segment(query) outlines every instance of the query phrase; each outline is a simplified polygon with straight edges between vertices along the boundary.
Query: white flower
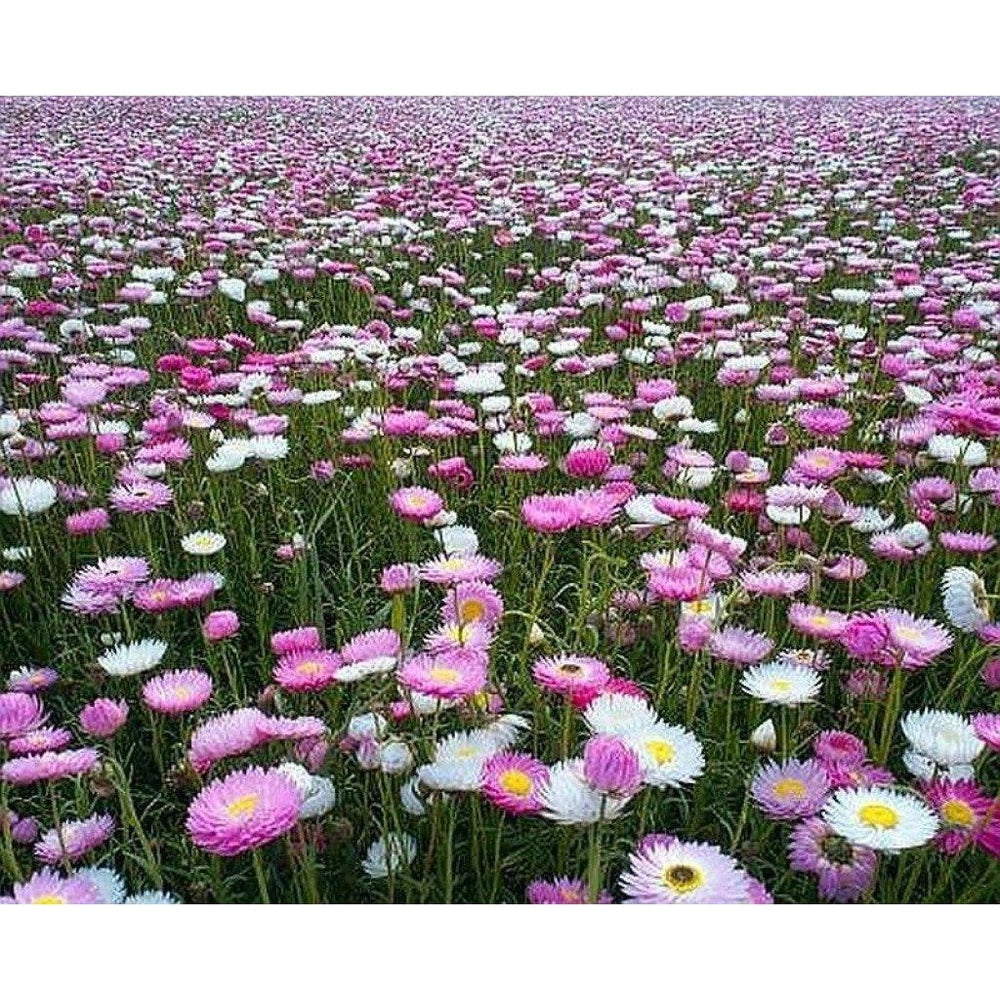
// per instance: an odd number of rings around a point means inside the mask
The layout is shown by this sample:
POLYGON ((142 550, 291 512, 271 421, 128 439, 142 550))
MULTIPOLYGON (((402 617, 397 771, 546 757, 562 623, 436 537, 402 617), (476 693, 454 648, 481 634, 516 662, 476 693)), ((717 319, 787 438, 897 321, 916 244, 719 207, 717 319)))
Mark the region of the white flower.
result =
POLYGON ((288 454, 289 444, 285 437, 277 435, 259 435, 251 439, 250 445, 253 457, 257 459, 266 461, 283 459, 288 454))
POLYGON ((680 418, 688 418, 693 416, 694 409, 691 400, 685 396, 671 396, 658 401, 652 408, 652 415, 659 423, 680 418))
POLYGON ((621 735, 648 730, 660 721, 656 712, 646 700, 638 696, 608 692, 598 696, 589 703, 584 713, 585 721, 592 732, 609 735, 621 735))
POLYGON ((645 730, 624 734, 623 739, 638 754, 643 770, 643 779, 646 784, 659 788, 675 787, 692 782, 704 772, 705 760, 701 744, 693 734, 681 727, 659 722, 645 730))
POLYGON ((851 508, 849 512, 850 526, 855 531, 866 534, 879 532, 888 530, 895 523, 895 518, 893 514, 884 515, 874 507, 861 507, 859 508, 851 508))
POLYGON ((938 828, 938 820, 929 807, 913 795, 890 789, 872 787, 861 789, 842 789, 836 792, 823 808, 822 816, 835 832, 852 843, 880 851, 892 852, 923 845, 932 839, 938 828))
POLYGON ((369 712, 351 718, 348 724, 346 732, 348 738, 355 741, 380 738, 388 729, 388 721, 382 715, 369 712))
POLYGON ((975 771, 973 765, 959 764, 944 766, 912 749, 907 749, 903 754, 903 763, 912 775, 923 781, 932 781, 937 778, 945 778, 949 780, 970 780, 974 778, 975 771))
POLYGON ((57 492, 55 486, 47 480, 35 477, 21 477, 12 481, 8 480, 0 491, 0 511, 11 516, 43 513, 53 506, 57 499, 57 492))
POLYGON ((949 621, 954 627, 967 632, 974 632, 990 622, 989 608, 985 584, 978 574, 968 568, 955 566, 945 570, 941 586, 944 608, 949 621))
POLYGON ((466 372, 457 376, 454 385, 454 392, 463 395, 479 395, 488 396, 502 393, 505 388, 503 378, 496 372, 487 370, 466 372))
POLYGON ((417 817, 425 815, 426 811, 426 806, 419 794, 419 781, 415 775, 403 784, 400 790, 400 797, 403 808, 406 812, 417 817))
POLYGON ((395 873, 409 866, 417 855, 417 841, 412 835, 390 833, 374 842, 370 847, 362 864, 363 871, 371 878, 376 879, 386 878, 391 872, 395 873))
POLYGON ((474 529, 465 525, 456 524, 438 528, 435 532, 435 537, 446 555, 452 556, 462 554, 469 555, 478 553, 479 545, 478 537, 474 529))
POLYGON ((336 792, 332 781, 328 778, 310 773, 306 768, 299 764, 290 761, 279 765, 278 770, 293 782, 302 796, 302 802, 299 813, 300 819, 315 818, 326 814, 334 807, 336 800, 336 792))
POLYGON ((821 675, 815 670, 802 665, 774 661, 751 666, 743 673, 740 683, 745 692, 765 703, 792 705, 798 705, 814 700, 821 687, 821 675))
POLYGON ((522 454, 530 451, 532 447, 532 439, 527 434, 511 431, 504 431, 494 435, 492 441, 495 448, 502 453, 511 453, 522 454))
POLYGON ((241 303, 245 301, 246 289, 246 284, 242 279, 236 278, 223 278, 218 281, 217 287, 220 293, 233 300, 241 303))
POLYGON ((226 544, 226 537, 221 533, 209 531, 196 531, 183 536, 180 541, 181 547, 186 553, 196 555, 214 555, 223 549, 226 544))
POLYGON ((961 464, 967 467, 984 465, 987 460, 987 450, 981 442, 968 438, 945 434, 934 434, 927 444, 927 452, 934 458, 946 464, 961 464))
POLYGON ((868 301, 870 297, 870 293, 866 290, 853 288, 836 288, 831 290, 831 295, 835 302, 853 305, 859 305, 868 301))
POLYGON ((624 509, 626 514, 632 522, 642 525, 664 525, 672 523, 674 519, 656 508, 654 502, 657 494, 640 494, 627 502, 624 509))
POLYGON ((918 549, 930 543, 930 532, 922 522, 916 521, 908 523, 897 529, 896 540, 904 547, 910 549, 918 549))
POLYGON ((807 506, 783 506, 768 504, 765 510, 767 518, 775 524, 787 526, 799 526, 807 522, 812 514, 807 506))
POLYGON ((777 733, 772 719, 767 719, 756 727, 751 735, 750 740, 751 745, 759 752, 769 754, 774 752, 777 746, 777 733))
POLYGON ((601 821, 603 807, 603 820, 615 819, 623 810, 627 799, 603 795, 589 786, 582 777, 583 760, 575 759, 556 763, 550 770, 548 780, 539 788, 538 797, 542 805, 542 815, 561 825, 587 825, 601 821))
POLYGON ((940 765, 970 764, 983 751, 985 744, 977 736, 971 724, 962 716, 956 713, 930 709, 909 712, 901 721, 901 728, 912 749, 940 765))
POLYGON ((405 774, 413 768, 414 760, 412 752, 406 744, 398 740, 389 740, 381 745, 379 755, 379 767, 385 774, 396 775, 405 774))
POLYGON ((145 639, 139 641, 118 645, 107 653, 101 655, 96 662, 111 676, 130 676, 150 670, 158 666, 168 647, 167 642, 156 639, 145 639))

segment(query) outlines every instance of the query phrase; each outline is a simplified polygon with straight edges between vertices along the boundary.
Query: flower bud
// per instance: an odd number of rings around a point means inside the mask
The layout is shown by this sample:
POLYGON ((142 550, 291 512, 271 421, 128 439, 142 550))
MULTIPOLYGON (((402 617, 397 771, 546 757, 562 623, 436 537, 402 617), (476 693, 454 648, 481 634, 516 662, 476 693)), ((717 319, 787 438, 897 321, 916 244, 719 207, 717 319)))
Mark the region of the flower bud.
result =
POLYGON ((777 736, 774 724, 771 719, 767 719, 755 728, 750 738, 751 745, 759 752, 763 754, 769 754, 775 752, 777 745, 777 736))

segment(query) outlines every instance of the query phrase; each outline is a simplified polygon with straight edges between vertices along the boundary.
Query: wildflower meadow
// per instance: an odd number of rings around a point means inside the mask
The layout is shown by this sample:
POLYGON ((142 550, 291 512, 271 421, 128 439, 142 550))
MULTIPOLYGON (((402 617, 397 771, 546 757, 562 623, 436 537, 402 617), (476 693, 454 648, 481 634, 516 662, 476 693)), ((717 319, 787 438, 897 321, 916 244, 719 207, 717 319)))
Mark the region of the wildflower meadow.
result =
POLYGON ((1000 102, 984 98, 156 98, 0 98, 0 902, 8 904, 386 903, 982 903, 1000 899, 1000 102))

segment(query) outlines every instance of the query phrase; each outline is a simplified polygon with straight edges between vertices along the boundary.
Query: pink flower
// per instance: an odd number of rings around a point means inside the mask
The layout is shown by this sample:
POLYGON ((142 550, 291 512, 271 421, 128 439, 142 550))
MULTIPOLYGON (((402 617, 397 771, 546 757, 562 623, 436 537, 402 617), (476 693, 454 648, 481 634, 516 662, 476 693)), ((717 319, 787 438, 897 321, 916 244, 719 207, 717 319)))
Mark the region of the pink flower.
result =
POLYGON ((571 450, 566 456, 563 463, 566 473, 574 478, 593 479, 599 478, 607 471, 611 464, 611 458, 608 452, 602 448, 582 448, 571 450))
POLYGON ((286 654, 319 649, 321 645, 321 638, 317 628, 310 626, 306 626, 273 634, 270 641, 271 650, 275 655, 282 656, 286 654))
POLYGON ((464 698, 477 694, 486 687, 488 661, 483 653, 473 650, 458 649, 436 654, 427 653, 414 656, 405 661, 398 672, 400 683, 422 694, 443 699, 464 698))
POLYGON ((444 509, 444 501, 436 492, 422 487, 405 487, 396 491, 392 496, 390 502, 396 513, 406 520, 422 523, 433 518, 444 509))
POLYGON ((84 536, 98 533, 110 527, 111 520, 107 510, 103 508, 96 508, 68 515, 65 523, 67 532, 73 536, 84 536))
POLYGON ((116 701, 106 698, 99 698, 89 704, 82 709, 79 716, 81 728, 90 736, 104 738, 112 736, 126 721, 129 709, 127 703, 123 700, 116 701))
POLYGON ((576 527, 580 522, 580 504, 574 497, 562 495, 534 495, 528 497, 522 502, 521 509, 522 518, 530 528, 541 533, 551 534, 562 533, 576 527))
POLYGON ((221 609, 210 613, 203 622, 202 629, 203 636, 207 642, 217 642, 231 637, 237 633, 240 627, 240 621, 236 612, 228 609, 221 609))
POLYGON ((412 564, 396 564, 387 567, 381 572, 380 587, 384 592, 392 594, 409 592, 417 585, 419 578, 417 565, 412 564))
POLYGON ((625 742, 614 736, 600 734, 590 738, 584 747, 583 766, 584 778, 595 790, 604 794, 626 797, 634 793, 642 784, 642 769, 637 755, 625 742))
POLYGON ((506 812, 518 815, 534 814, 541 810, 541 804, 538 798, 538 790, 548 780, 549 768, 541 762, 527 754, 501 753, 487 760, 483 769, 481 792, 492 803, 506 812))

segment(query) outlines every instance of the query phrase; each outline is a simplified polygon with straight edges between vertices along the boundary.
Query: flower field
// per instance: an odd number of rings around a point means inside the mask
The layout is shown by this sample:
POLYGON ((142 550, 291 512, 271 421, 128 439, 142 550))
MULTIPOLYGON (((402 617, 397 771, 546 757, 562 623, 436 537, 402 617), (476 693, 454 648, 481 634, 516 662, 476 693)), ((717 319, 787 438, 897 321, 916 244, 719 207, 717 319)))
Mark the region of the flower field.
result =
POLYGON ((984 99, 403 98, 327 99, 0 99, 0 903, 947 903, 1000 901, 1000 102, 984 99))

